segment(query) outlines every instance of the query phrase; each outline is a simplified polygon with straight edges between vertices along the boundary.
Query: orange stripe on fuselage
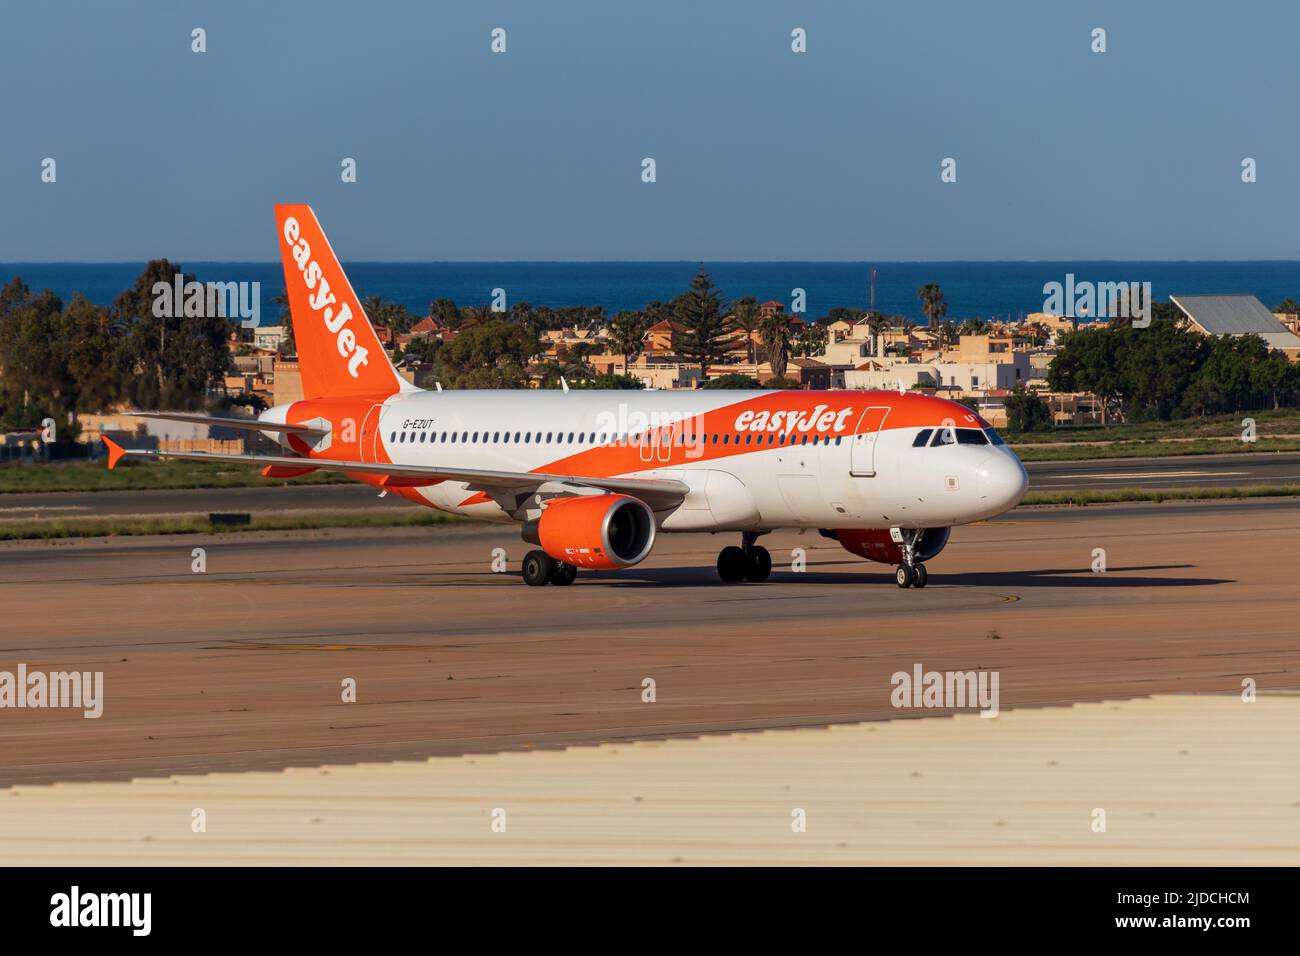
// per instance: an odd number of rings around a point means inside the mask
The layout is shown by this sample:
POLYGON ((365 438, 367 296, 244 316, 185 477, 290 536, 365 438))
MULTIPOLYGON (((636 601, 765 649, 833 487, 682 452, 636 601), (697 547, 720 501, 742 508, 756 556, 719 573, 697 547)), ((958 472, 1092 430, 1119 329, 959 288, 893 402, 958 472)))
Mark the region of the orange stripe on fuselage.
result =
POLYGON ((532 469, 536 472, 568 474, 599 478, 728 458, 802 443, 804 435, 824 438, 851 437, 861 431, 875 431, 878 418, 862 415, 868 408, 889 408, 881 430, 940 426, 949 421, 958 426, 988 428, 987 422, 963 404, 913 393, 837 391, 826 392, 776 391, 693 416, 673 424, 672 447, 661 447, 662 432, 651 427, 625 442, 587 449, 532 469), (657 442, 646 460, 642 443, 649 440, 657 442), (829 416, 830 420, 824 431, 816 427, 829 416), (728 443, 722 443, 722 435, 730 436, 728 443), (783 446, 779 437, 784 434, 787 440, 783 446), (745 429, 737 427, 738 422, 748 425, 745 429))

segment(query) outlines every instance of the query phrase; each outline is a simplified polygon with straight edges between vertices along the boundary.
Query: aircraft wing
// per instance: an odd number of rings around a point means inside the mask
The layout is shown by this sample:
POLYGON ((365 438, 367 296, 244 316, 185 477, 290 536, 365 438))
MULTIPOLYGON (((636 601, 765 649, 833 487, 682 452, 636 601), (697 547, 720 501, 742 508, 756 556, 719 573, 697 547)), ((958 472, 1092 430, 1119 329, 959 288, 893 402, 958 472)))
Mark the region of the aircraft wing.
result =
POLYGON ((608 477, 604 478, 531 472, 520 472, 457 468, 453 466, 435 466, 348 461, 309 457, 211 453, 194 451, 127 450, 106 437, 102 437, 109 450, 109 469, 113 468, 123 457, 162 459, 172 458, 263 465, 268 476, 300 474, 317 469, 352 474, 381 475, 388 479, 381 484, 395 486, 426 486, 449 480, 465 483, 475 489, 484 491, 531 490, 551 482, 601 489, 634 496, 644 500, 654 511, 680 504, 690 489, 688 484, 674 479, 608 477))
POLYGON ((328 429, 299 424, 285 424, 266 422, 255 419, 223 417, 216 417, 195 413, 148 411, 137 411, 125 413, 137 417, 219 426, 250 431, 264 431, 304 435, 324 435, 328 429))

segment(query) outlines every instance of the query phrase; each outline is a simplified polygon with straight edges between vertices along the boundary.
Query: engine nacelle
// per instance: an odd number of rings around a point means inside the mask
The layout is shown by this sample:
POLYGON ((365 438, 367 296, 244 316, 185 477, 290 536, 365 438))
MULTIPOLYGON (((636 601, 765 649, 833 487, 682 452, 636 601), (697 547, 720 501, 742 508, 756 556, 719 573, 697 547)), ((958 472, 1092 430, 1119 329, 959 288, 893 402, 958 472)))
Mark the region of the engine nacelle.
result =
POLYGON ((604 494, 554 499, 546 506, 535 526, 536 542, 550 557, 579 567, 605 569, 629 567, 642 561, 651 551, 655 537, 655 521, 650 508, 639 499, 624 495, 604 494))
MULTIPOLYGON (((839 541, 848 552, 869 560, 886 564, 897 565, 903 563, 903 551, 901 546, 893 541, 889 529, 839 529, 830 531, 824 530, 820 533, 839 541)), ((929 528, 921 531, 915 547, 915 558, 919 561, 927 561, 938 555, 947 544, 950 534, 950 528, 929 528)))

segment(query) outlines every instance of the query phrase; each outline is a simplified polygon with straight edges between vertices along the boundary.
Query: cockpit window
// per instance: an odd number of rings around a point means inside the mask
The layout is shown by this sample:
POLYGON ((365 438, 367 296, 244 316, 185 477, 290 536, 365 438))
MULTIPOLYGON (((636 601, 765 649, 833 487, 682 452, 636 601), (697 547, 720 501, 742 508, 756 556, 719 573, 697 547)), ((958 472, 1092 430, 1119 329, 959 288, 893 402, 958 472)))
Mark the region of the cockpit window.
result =
POLYGON ((928 442, 933 431, 933 429, 926 428, 918 432, 913 442, 913 447, 924 447, 928 442))
POLYGON ((996 445, 1004 445, 1005 443, 995 428, 987 428, 984 431, 991 444, 996 445))
POLYGON ((960 428, 956 430, 958 444, 969 445, 988 445, 988 440, 981 429, 960 428))
POLYGON ((955 443, 954 429, 945 427, 936 430, 934 438, 931 444, 932 446, 949 445, 955 443))

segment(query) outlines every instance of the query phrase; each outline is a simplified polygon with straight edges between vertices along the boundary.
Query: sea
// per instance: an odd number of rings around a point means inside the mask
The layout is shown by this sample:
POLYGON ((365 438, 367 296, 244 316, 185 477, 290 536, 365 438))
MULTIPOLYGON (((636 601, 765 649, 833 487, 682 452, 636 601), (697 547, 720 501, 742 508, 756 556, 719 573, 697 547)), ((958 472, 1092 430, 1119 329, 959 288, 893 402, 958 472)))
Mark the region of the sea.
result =
MULTIPOLYGON (((685 291, 699 268, 708 272, 725 300, 747 296, 792 304, 796 289, 804 290, 806 316, 816 318, 836 307, 868 308, 873 301, 872 274, 874 269, 874 307, 887 315, 899 314, 924 322, 917 288, 931 282, 942 286, 949 319, 1016 319, 1044 309, 1047 283, 1088 282, 1149 282, 1155 302, 1180 294, 1254 294, 1270 309, 1287 297, 1300 300, 1300 261, 1206 261, 808 262, 356 262, 344 266, 359 297, 376 296, 404 305, 416 315, 426 315, 431 299, 448 298, 463 306, 491 304, 495 289, 505 289, 506 306, 523 300, 536 307, 601 306, 609 313, 639 309, 652 300, 666 301, 685 291)), ((19 275, 34 290, 50 289, 66 300, 79 291, 96 303, 107 304, 135 281, 145 263, 0 263, 0 282, 19 275)), ((277 324, 280 310, 269 301, 284 289, 284 274, 280 262, 182 262, 199 281, 260 282, 262 326, 277 324)))

